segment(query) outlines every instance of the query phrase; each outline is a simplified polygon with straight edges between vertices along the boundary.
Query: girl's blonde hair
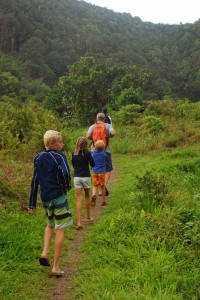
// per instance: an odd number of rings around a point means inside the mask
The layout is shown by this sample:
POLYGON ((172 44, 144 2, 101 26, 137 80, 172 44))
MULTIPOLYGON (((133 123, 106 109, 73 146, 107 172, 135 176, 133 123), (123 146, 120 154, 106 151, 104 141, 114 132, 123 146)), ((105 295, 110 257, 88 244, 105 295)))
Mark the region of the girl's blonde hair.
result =
POLYGON ((74 155, 78 155, 79 151, 83 151, 86 146, 88 145, 88 141, 87 138, 83 137, 79 137, 77 140, 74 151, 74 155))
POLYGON ((57 131, 51 130, 47 130, 49 131, 46 131, 43 138, 45 147, 47 150, 51 148, 49 146, 54 144, 58 139, 58 138, 62 137, 61 133, 57 131))
POLYGON ((97 140, 94 145, 96 151, 97 150, 104 150, 105 148, 105 144, 103 140, 97 140))

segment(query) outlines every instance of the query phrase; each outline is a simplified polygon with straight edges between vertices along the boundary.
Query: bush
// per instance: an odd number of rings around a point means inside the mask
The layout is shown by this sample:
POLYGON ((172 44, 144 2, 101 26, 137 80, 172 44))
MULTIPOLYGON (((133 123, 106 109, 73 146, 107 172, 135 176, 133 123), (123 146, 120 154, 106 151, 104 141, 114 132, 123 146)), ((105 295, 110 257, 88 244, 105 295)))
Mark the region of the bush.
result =
POLYGON ((151 133, 156 133, 160 131, 165 128, 164 127, 163 120, 161 118, 153 116, 147 116, 143 118, 143 125, 141 127, 145 129, 145 130, 150 132, 151 133))
POLYGON ((145 210, 152 211, 154 207, 158 205, 165 204, 170 201, 169 195, 170 187, 168 182, 162 173, 158 174, 151 170, 151 171, 147 170, 145 174, 142 176, 136 176, 135 190, 134 193, 137 201, 138 201, 140 208, 145 210))
POLYGON ((117 122, 119 124, 128 125, 136 123, 137 120, 140 115, 140 111, 142 110, 141 106, 137 104, 131 104, 129 105, 123 106, 119 111, 115 112, 113 117, 117 122))

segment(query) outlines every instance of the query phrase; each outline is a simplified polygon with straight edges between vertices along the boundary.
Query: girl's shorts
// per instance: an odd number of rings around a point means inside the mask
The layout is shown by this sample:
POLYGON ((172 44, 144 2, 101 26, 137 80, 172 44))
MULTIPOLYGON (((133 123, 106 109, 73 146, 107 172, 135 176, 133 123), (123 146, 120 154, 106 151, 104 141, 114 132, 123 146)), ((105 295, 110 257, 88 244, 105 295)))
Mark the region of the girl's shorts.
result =
POLYGON ((93 185, 96 186, 100 185, 101 186, 105 185, 105 173, 97 174, 99 173, 93 173, 92 176, 93 185))
POLYGON ((74 177, 74 185, 75 189, 81 188, 88 189, 90 188, 91 184, 91 177, 74 177))
POLYGON ((67 197, 68 196, 64 195, 63 196, 47 202, 43 202, 43 206, 45 210, 46 214, 46 215, 48 218, 48 225, 51 227, 55 227, 55 229, 64 229, 64 228, 73 224, 72 215, 68 204, 67 197))

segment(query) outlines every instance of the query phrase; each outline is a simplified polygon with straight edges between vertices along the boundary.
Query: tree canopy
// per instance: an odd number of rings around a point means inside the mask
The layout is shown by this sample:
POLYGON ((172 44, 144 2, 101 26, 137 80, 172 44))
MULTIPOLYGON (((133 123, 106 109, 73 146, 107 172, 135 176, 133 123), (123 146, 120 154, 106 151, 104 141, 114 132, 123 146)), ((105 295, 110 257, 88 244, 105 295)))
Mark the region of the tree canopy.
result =
MULTIPOLYGON (((3 53, 13 56, 21 63, 26 74, 33 79, 38 79, 51 86, 55 86, 60 77, 68 74, 69 66, 74 64, 80 57, 93 56, 99 63, 111 64, 121 67, 136 66, 151 74, 150 79, 144 89, 144 98, 149 99, 162 99, 166 96, 173 98, 187 97, 194 101, 198 101, 200 96, 199 88, 200 80, 199 72, 200 62, 199 56, 200 50, 199 34, 200 30, 200 21, 190 24, 169 25, 144 22, 137 16, 133 17, 126 13, 116 13, 110 10, 76 0, 18 0, 0 0, 0 49, 3 53)), ((130 94, 130 90, 125 93, 130 94)))
POLYGON ((121 67, 103 63, 98 63, 93 57, 90 56, 86 57, 81 57, 80 60, 69 67, 69 75, 61 77, 58 83, 58 88, 53 90, 46 104, 48 108, 56 111, 60 115, 72 119, 76 115, 80 123, 85 124, 90 118, 92 113, 96 113, 102 109, 105 106, 109 104, 113 109, 118 109, 122 106, 130 104, 139 103, 143 100, 143 87, 148 79, 148 74, 144 71, 135 66, 121 67))

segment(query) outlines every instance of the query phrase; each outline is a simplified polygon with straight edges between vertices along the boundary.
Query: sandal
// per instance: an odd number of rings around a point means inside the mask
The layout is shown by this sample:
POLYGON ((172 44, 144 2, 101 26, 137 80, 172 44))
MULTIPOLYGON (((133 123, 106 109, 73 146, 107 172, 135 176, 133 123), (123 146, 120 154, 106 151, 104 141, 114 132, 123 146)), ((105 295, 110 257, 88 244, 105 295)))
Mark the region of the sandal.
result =
POLYGON ((50 263, 48 258, 44 257, 40 257, 39 260, 41 266, 50 266, 50 263))
POLYGON ((93 195, 91 201, 91 203, 90 203, 93 208, 96 204, 96 197, 97 199, 96 195, 93 195))
POLYGON ((106 187, 105 188, 105 196, 108 196, 109 194, 109 193, 106 187))
POLYGON ((76 228, 76 230, 80 230, 84 228, 83 227, 82 225, 77 225, 76 228))

